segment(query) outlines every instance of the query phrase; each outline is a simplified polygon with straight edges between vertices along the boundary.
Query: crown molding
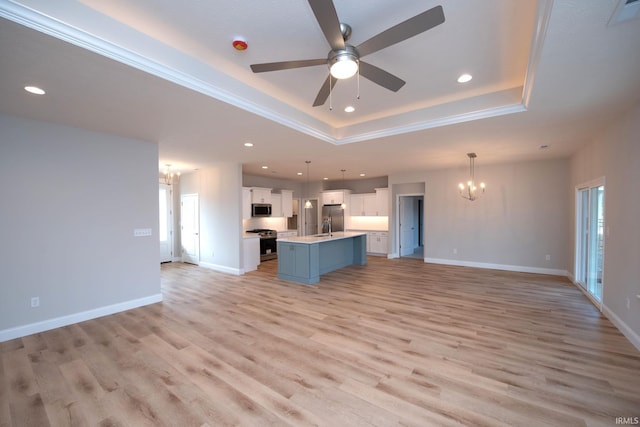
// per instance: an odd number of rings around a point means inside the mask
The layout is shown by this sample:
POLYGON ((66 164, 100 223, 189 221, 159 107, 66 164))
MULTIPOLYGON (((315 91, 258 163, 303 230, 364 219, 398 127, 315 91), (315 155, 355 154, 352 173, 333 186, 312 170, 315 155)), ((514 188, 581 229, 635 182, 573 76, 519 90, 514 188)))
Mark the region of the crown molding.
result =
MULTIPOLYGON (((204 79, 188 73, 124 47, 12 0, 0 0, 0 16, 48 35, 108 58, 234 106, 323 141, 338 145, 369 140, 508 114, 526 111, 530 100, 554 0, 539 0, 536 21, 525 79, 523 86, 520 103, 510 103, 463 113, 445 114, 435 118, 386 128, 358 131, 354 127, 334 128, 280 101, 242 83, 225 74, 181 53, 181 60, 190 62, 199 70, 205 69, 216 79, 242 89, 246 96, 227 90, 204 79), (261 103, 251 100, 251 98, 260 99, 261 103)), ((162 45, 162 49, 172 49, 167 46, 162 45)))

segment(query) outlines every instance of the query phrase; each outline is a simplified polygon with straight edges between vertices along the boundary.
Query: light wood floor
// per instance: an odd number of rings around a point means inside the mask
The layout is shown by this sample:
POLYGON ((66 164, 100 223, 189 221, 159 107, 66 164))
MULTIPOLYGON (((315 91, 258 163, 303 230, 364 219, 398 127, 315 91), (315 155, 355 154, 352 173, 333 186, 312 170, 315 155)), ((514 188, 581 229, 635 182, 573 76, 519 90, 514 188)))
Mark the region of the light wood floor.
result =
POLYGON ((495 426, 499 425, 548 426, 616 425, 616 417, 640 417, 640 353, 565 278, 426 264, 418 260, 370 257, 368 266, 354 266, 322 276, 320 284, 308 286, 280 281, 275 277, 276 262, 263 263, 258 271, 237 277, 183 264, 167 264, 162 266, 162 289, 165 302, 0 344, 0 426, 92 425, 109 426, 201 426, 321 425, 326 426, 495 426))

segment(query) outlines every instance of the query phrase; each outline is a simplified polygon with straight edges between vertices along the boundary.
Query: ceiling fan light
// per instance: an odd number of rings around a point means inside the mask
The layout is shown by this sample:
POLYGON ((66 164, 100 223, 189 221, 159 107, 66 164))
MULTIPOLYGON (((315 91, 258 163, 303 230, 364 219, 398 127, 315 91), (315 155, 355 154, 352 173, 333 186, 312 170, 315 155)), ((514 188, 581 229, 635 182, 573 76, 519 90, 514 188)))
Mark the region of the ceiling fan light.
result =
POLYGON ((347 44, 343 50, 335 50, 330 52, 328 58, 330 73, 335 79, 346 79, 355 75, 358 70, 358 63, 359 55, 356 49, 352 46, 347 44))
POLYGON ((358 68, 358 64, 353 58, 346 56, 337 57, 336 62, 332 64, 330 68, 330 72, 333 77, 337 79, 346 79, 351 77, 356 74, 358 68))

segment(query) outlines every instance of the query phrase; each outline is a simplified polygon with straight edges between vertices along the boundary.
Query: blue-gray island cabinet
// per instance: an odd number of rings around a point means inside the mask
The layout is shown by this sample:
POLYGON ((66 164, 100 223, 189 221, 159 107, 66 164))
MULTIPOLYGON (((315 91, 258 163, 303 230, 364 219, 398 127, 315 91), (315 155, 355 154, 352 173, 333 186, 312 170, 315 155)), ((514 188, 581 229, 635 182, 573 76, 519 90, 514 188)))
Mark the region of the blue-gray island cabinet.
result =
POLYGON ((335 232, 330 235, 320 235, 282 238, 277 240, 278 266, 278 278, 285 280, 308 284, 319 283, 320 275, 351 265, 366 265, 367 261, 366 254, 366 233, 356 232, 335 232))

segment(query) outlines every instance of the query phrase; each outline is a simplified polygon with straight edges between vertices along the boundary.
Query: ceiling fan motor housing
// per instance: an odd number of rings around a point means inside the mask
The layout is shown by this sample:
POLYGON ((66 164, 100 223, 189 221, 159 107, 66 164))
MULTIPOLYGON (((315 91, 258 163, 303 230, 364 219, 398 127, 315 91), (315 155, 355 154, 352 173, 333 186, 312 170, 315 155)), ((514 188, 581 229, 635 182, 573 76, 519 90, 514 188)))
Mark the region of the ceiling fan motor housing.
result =
POLYGON ((352 29, 349 25, 344 23, 340 23, 340 30, 342 35, 345 42, 348 41, 352 33, 352 29))

